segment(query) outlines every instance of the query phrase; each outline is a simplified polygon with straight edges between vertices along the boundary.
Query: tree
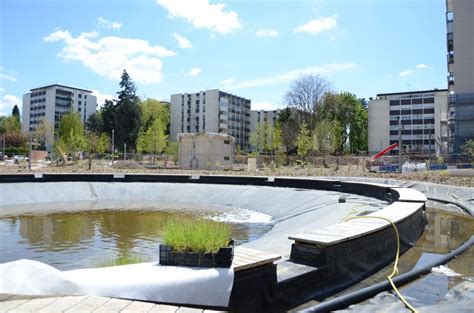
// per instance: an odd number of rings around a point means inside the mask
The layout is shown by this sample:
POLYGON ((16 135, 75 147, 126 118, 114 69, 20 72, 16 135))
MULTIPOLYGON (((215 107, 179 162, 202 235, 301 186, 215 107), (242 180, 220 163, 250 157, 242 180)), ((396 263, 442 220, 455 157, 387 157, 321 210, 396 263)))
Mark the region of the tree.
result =
POLYGON ((347 148, 350 152, 359 151, 367 151, 368 125, 368 114, 362 103, 357 99, 355 95, 345 92, 337 94, 333 93, 327 94, 322 105, 318 108, 317 119, 319 121, 325 120, 338 121, 340 128, 340 134, 341 140, 337 151, 342 152, 347 148))
POLYGON ((313 133, 314 149, 318 152, 323 155, 330 154, 336 151, 339 146, 340 136, 339 138, 340 130, 340 126, 338 121, 321 120, 317 123, 313 133))
POLYGON ((474 140, 469 140, 465 142, 465 144, 461 146, 462 151, 471 159, 474 159, 474 140))
POLYGON ((271 149, 271 129, 270 131, 271 126, 268 121, 258 122, 255 128, 255 130, 251 133, 250 138, 250 143, 254 148, 255 151, 262 152, 269 152, 271 149))
POLYGON ((281 111, 278 117, 277 122, 280 128, 281 132, 281 141, 287 153, 295 152, 296 146, 296 141, 299 131, 299 124, 296 117, 291 108, 287 107, 281 111))
POLYGON ((175 165, 178 163, 179 149, 179 144, 176 142, 169 142, 169 144, 165 149, 165 153, 166 153, 168 158, 171 157, 171 159, 175 165))
POLYGON ((305 123, 310 130, 313 130, 315 125, 317 108, 323 101, 325 96, 330 90, 330 85, 325 79, 318 75, 310 74, 299 76, 294 82, 293 82, 289 90, 284 97, 289 107, 295 110, 300 121, 305 123))
POLYGON ((73 158, 75 158, 75 154, 79 151, 86 148, 86 139, 84 135, 84 128, 80 116, 77 112, 72 111, 62 116, 60 121, 59 134, 59 140, 58 144, 60 149, 64 152, 72 155, 73 158))
POLYGON ((101 109, 100 114, 102 119, 102 123, 103 131, 104 132, 110 136, 111 136, 112 130, 115 129, 116 121, 115 122, 116 116, 116 104, 114 100, 106 100, 102 108, 101 109))
POLYGON ((34 131, 33 136, 34 141, 38 144, 38 149, 45 149, 47 145, 48 145, 52 144, 52 140, 54 135, 54 127, 48 122, 46 118, 42 117, 40 120, 34 131))
POLYGON ((87 141, 86 148, 89 153, 89 170, 91 169, 92 163, 92 155, 97 153, 100 154, 106 153, 105 152, 109 146, 109 138, 107 134, 103 133, 99 135, 96 133, 91 131, 87 133, 86 138, 87 136, 87 141))
POLYGON ((166 133, 169 133, 170 115, 170 110, 169 106, 155 99, 150 98, 141 102, 140 105, 142 117, 142 130, 148 129, 153 123, 156 119, 160 119, 164 126, 166 124, 166 133))
POLYGON ((309 152, 313 149, 313 144, 310 132, 304 122, 300 127, 300 131, 297 138, 296 142, 297 146, 297 154, 302 158, 303 164, 305 161, 305 159, 309 152))
POLYGON ((157 162, 156 161, 156 155, 162 152, 167 145, 168 135, 164 132, 166 131, 166 127, 160 119, 156 119, 150 127, 145 131, 140 133, 137 142, 137 150, 141 152, 147 152, 153 154, 153 163, 157 162))
POLYGON ((102 113, 100 112, 96 112, 96 113, 89 115, 89 116, 86 122, 86 127, 87 131, 92 132, 96 134, 100 134, 100 133, 104 132, 104 123, 102 117, 102 113))
POLYGON ((12 110, 12 117, 16 118, 19 124, 20 123, 21 123, 20 113, 19 109, 17 105, 14 105, 13 109, 12 110))
POLYGON ((140 101, 136 93, 136 88, 129 75, 126 70, 124 70, 121 77, 120 85, 121 89, 118 93, 118 97, 119 99, 116 105, 114 124, 115 134, 115 140, 118 146, 122 146, 125 142, 130 148, 134 148, 138 138, 141 126, 141 111, 139 105, 140 101))

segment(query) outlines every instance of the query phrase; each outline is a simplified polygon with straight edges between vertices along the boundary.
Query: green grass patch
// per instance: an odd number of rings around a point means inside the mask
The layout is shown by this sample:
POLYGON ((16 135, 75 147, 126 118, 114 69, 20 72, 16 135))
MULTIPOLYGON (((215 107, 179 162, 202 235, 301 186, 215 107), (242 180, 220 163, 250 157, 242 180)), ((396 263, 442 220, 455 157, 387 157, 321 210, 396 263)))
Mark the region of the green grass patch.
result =
POLYGON ((190 251, 204 253, 215 253, 222 247, 226 247, 231 237, 231 231, 229 225, 213 221, 196 218, 181 218, 168 221, 164 228, 163 239, 165 244, 170 246, 177 251, 190 251))
POLYGON ((146 262, 145 258, 141 256, 135 255, 131 255, 133 256, 121 256, 114 259, 107 260, 99 263, 96 267, 105 267, 116 266, 139 263, 146 262))

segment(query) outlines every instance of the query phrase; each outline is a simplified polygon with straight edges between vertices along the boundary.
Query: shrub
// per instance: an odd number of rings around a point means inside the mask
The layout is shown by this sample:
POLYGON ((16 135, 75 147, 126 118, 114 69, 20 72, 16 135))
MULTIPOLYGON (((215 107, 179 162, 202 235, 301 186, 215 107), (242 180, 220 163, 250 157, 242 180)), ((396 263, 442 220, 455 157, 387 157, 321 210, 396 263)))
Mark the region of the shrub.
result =
POLYGON ((227 246, 231 235, 230 228, 228 224, 195 218, 184 218, 169 220, 164 228, 163 239, 165 244, 170 246, 177 251, 190 251, 204 253, 216 253, 219 249, 219 248, 227 246))

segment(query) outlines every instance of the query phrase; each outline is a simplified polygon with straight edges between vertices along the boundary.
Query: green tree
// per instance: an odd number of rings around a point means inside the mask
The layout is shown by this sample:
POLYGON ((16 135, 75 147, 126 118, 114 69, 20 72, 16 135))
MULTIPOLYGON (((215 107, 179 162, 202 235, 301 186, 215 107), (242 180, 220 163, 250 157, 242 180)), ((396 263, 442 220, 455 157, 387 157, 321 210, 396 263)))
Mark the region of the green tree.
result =
POLYGON ((367 150, 368 126, 368 115, 363 103, 352 94, 345 92, 337 94, 333 93, 327 94, 322 105, 318 108, 317 117, 317 121, 327 120, 338 121, 340 128, 340 135, 341 140, 337 151, 342 152, 346 149, 351 152, 367 150))
POLYGON ((120 85, 121 89, 118 93, 118 97, 119 99, 116 105, 115 112, 114 126, 115 132, 115 141, 119 147, 126 143, 132 149, 134 148, 138 138, 141 126, 141 117, 140 102, 139 98, 136 94, 136 88, 129 75, 126 70, 124 70, 121 77, 120 85))
POLYGON ((160 119, 155 119, 152 125, 145 131, 140 133, 137 142, 137 150, 140 152, 147 152, 153 154, 153 163, 157 162, 156 161, 156 155, 162 152, 167 145, 168 135, 164 132, 166 131, 166 127, 160 119))
POLYGON ((104 123, 102 118, 102 114, 101 112, 97 112, 88 116, 86 123, 86 127, 87 131, 92 132, 96 134, 100 134, 100 133, 104 132, 104 123))
POLYGON ((64 152, 72 155, 74 160, 76 152, 86 149, 87 145, 86 139, 84 133, 84 128, 80 116, 77 112, 72 111, 62 116, 60 121, 59 134, 59 140, 58 144, 60 149, 64 152))
POLYGON ((305 161, 306 157, 313 148, 313 141, 311 137, 310 132, 307 127, 305 123, 302 123, 300 127, 300 131, 297 138, 296 142, 297 148, 297 154, 302 158, 303 164, 305 161))
POLYGON ((19 107, 16 105, 15 104, 12 110, 12 114, 11 116, 15 118, 16 120, 17 118, 18 123, 22 124, 21 123, 21 121, 19 107))
POLYGON ((467 140, 464 145, 461 146, 462 151, 468 156, 471 160, 474 159, 474 140, 467 140))
POLYGON ((149 98, 144 101, 140 102, 140 105, 142 117, 142 130, 148 129, 153 123, 156 119, 160 119, 164 126, 166 124, 166 132, 169 133, 170 115, 170 110, 169 106, 155 99, 149 98))
POLYGON ((165 153, 166 153, 168 158, 172 157, 171 158, 171 159, 175 165, 178 163, 179 153, 179 146, 178 142, 169 142, 169 144, 165 149, 165 153))
POLYGON ((96 133, 92 131, 91 131, 86 134, 87 141, 86 144, 86 148, 88 152, 89 156, 89 170, 91 169, 92 165, 92 158, 94 154, 101 154, 105 153, 105 152, 109 146, 109 138, 107 134, 103 133, 99 135, 96 133))
POLYGON ((296 147, 296 141, 299 131, 299 124, 297 119, 291 108, 287 107, 281 111, 277 119, 277 123, 280 127, 281 131, 281 141, 287 153, 289 154, 295 151, 296 147))
POLYGON ((112 133, 112 130, 115 129, 116 121, 115 122, 116 116, 116 104, 114 100, 106 100, 102 108, 101 107, 100 115, 102 119, 102 123, 103 131, 104 132, 110 137, 112 133))
POLYGON ((340 127, 338 121, 334 121, 322 120, 317 123, 313 133, 314 146, 314 150, 322 155, 330 154, 335 152, 339 146, 340 137, 340 127))

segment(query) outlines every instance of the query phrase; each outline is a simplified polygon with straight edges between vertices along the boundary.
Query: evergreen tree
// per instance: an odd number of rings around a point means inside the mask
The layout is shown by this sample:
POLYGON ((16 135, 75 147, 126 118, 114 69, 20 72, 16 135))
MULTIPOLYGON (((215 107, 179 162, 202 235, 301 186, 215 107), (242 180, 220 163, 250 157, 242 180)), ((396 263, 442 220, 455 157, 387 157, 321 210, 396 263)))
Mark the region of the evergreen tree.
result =
POLYGON ((121 79, 120 85, 121 89, 118 93, 118 101, 115 108, 115 117, 114 121, 115 137, 115 141, 118 147, 121 147, 125 142, 130 149, 134 149, 141 127, 141 117, 140 102, 139 98, 136 94, 136 88, 128 73, 124 69, 121 79))
POLYGON ((20 123, 21 119, 20 118, 20 113, 19 109, 17 105, 14 105, 13 109, 12 110, 12 117, 16 118, 19 123, 20 123))

